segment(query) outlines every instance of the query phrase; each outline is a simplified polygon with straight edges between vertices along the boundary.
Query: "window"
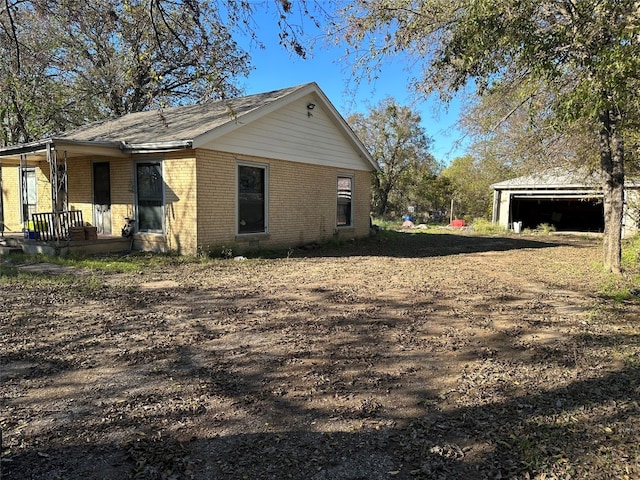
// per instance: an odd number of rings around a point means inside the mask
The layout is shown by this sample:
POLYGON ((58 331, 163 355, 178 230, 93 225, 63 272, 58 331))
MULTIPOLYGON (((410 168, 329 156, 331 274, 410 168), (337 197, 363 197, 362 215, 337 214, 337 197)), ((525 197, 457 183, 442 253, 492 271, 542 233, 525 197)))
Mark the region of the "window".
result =
POLYGON ((164 213, 162 164, 159 162, 136 163, 137 210, 138 230, 142 232, 152 232, 161 233, 163 230, 163 223, 164 213))
POLYGON ((352 195, 353 187, 352 189, 353 178, 349 176, 339 176, 337 180, 337 226, 352 226, 352 195))
POLYGON ((238 165, 238 216, 237 218, 238 222, 237 229, 239 234, 260 233, 266 232, 266 188, 267 170, 266 166, 244 165, 238 165))
POLYGON ((31 220, 31 215, 37 211, 37 181, 35 168, 31 167, 21 169, 21 191, 22 217, 23 221, 31 220))

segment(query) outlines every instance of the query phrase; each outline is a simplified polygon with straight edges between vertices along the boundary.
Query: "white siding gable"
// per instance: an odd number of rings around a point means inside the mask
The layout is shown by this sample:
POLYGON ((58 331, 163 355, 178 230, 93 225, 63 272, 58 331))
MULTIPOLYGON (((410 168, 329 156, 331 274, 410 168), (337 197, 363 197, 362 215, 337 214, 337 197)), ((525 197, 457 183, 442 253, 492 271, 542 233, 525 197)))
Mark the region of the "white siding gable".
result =
POLYGON ((242 125, 242 118, 238 119, 240 126, 232 131, 204 144, 201 148, 238 154, 292 161, 347 169, 371 171, 372 167, 367 158, 362 158, 341 125, 337 124, 331 112, 325 111, 328 107, 314 95, 307 95, 288 104, 246 125, 242 125), (312 111, 306 107, 311 103, 316 105, 312 111))

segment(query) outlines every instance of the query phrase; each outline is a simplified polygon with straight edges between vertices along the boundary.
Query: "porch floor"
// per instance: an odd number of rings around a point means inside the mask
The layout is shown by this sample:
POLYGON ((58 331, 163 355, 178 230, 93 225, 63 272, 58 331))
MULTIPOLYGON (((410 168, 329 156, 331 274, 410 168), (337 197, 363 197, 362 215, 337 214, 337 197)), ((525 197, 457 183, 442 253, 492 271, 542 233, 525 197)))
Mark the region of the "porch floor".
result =
POLYGON ((6 232, 0 238, 0 256, 11 253, 42 254, 66 256, 69 255, 90 255, 110 253, 125 252, 130 251, 132 246, 131 239, 119 236, 107 235, 98 235, 97 240, 83 240, 73 241, 69 240, 55 241, 44 241, 24 238, 24 233, 6 232))

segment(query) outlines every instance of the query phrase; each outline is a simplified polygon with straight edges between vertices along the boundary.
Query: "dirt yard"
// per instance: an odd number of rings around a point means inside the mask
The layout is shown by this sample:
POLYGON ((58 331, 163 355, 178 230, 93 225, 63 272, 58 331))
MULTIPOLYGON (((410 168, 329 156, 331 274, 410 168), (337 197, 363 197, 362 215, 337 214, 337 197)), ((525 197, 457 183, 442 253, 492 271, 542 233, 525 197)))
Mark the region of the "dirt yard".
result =
POLYGON ((599 239, 562 236, 484 238, 454 234, 397 234, 341 248, 290 252, 288 258, 192 261, 170 258, 131 274, 47 268, 0 278, 0 425, 2 429, 2 480, 45 479, 297 479, 314 480, 445 479, 640 479, 640 301, 618 303, 602 294, 599 239))

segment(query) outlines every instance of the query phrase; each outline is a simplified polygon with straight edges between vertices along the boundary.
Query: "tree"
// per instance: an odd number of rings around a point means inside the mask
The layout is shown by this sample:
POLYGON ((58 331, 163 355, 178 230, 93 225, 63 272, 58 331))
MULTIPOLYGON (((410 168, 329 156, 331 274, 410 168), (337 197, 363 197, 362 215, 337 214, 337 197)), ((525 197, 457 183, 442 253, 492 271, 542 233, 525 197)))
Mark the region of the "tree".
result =
POLYGON ((460 124, 472 140, 469 152, 480 162, 488 161, 490 165, 502 164, 511 174, 520 175, 534 173, 546 168, 570 165, 583 168, 588 171, 596 169, 598 162, 598 148, 596 135, 591 131, 587 122, 578 122, 558 128, 557 120, 550 108, 555 97, 541 85, 519 84, 521 85, 498 85, 487 89, 481 96, 469 101, 462 110, 460 124), (523 102, 527 104, 527 108, 520 108, 523 102))
POLYGON ((416 180, 416 173, 422 173, 425 168, 432 173, 438 167, 437 162, 429 152, 431 141, 420 124, 421 120, 420 116, 408 107, 399 105, 391 98, 386 98, 371 109, 368 115, 358 113, 350 116, 347 120, 381 167, 373 179, 373 202, 372 209, 375 216, 388 217, 391 213, 400 214, 406 210, 408 189, 416 180))
POLYGON ((31 8, 22 8, 22 4, 6 2, 0 9, 0 55, 3 60, 0 64, 0 146, 23 141, 31 141, 33 137, 46 131, 45 125, 54 129, 65 123, 65 114, 71 114, 71 107, 64 111, 59 108, 65 95, 65 84, 57 82, 47 67, 53 61, 50 52, 56 47, 56 42, 51 36, 41 33, 41 28, 46 26, 31 8))
MULTIPOLYGON (((26 142, 91 121, 148 109, 233 96, 239 93, 238 80, 249 73, 250 57, 233 41, 232 32, 251 35, 259 46, 255 32, 260 29, 252 21, 253 6, 248 2, 229 0, 108 0, 89 2, 81 0, 4 0, 0 6, 0 54, 3 60, 0 64, 0 145, 26 142)), ((289 1, 279 0, 272 4, 280 30, 281 42, 303 56, 295 25, 288 23, 293 8, 289 1)))
POLYGON ((466 155, 455 159, 442 172, 441 176, 449 181, 451 185, 452 194, 450 198, 454 200, 455 204, 454 210, 457 217, 465 217, 469 219, 478 218, 490 218, 492 211, 492 192, 490 185, 506 178, 510 175, 510 169, 501 162, 489 157, 477 159, 470 155, 466 155))
POLYGON ((638 127, 638 112, 640 103, 640 7, 637 0, 428 0, 418 2, 408 0, 379 0, 372 2, 356 1, 345 6, 341 13, 343 21, 339 28, 345 40, 358 49, 362 65, 371 65, 386 55, 402 52, 407 60, 422 67, 422 72, 416 82, 417 89, 426 94, 437 90, 445 100, 454 92, 473 82, 479 94, 496 85, 539 84, 555 95, 550 106, 559 125, 567 127, 577 122, 588 123, 590 132, 596 132, 603 183, 605 222, 603 258, 606 270, 619 273, 621 269, 621 241, 625 168, 625 138, 638 127))
POLYGON ((415 205, 418 212, 429 212, 429 216, 428 220, 438 223, 448 221, 447 212, 449 211, 451 199, 454 194, 454 186, 449 178, 440 174, 429 171, 415 177, 416 181, 411 190, 411 197, 410 204, 415 205))

